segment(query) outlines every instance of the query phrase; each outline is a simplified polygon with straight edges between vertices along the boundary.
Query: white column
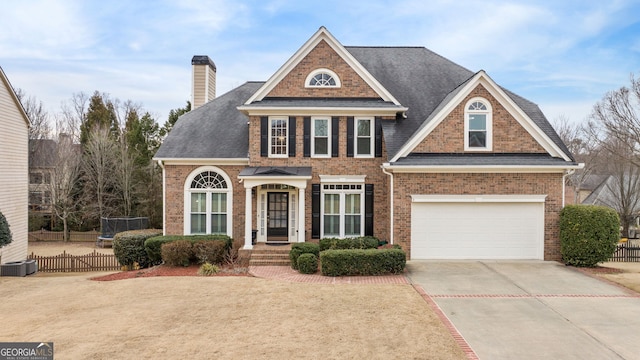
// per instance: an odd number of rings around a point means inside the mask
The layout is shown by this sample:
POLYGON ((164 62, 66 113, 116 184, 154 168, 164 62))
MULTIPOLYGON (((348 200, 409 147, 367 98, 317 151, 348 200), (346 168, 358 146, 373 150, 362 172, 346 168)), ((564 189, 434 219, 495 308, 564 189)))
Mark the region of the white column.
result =
POLYGON ((298 196, 299 198, 298 205, 299 203, 298 216, 298 242, 305 242, 305 228, 306 224, 305 219, 305 188, 299 188, 298 196))
POLYGON ((252 191, 251 187, 244 188, 246 192, 245 201, 245 244, 243 249, 248 250, 252 250, 252 191))

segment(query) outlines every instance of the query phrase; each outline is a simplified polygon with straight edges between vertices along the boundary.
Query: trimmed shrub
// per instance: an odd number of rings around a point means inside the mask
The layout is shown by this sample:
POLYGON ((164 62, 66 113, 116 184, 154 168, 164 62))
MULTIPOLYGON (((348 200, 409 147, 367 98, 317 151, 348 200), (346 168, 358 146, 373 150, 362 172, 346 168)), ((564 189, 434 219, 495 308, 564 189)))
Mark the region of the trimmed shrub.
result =
POLYGON ((171 235, 169 236, 158 236, 147 239, 144 244, 145 250, 151 264, 157 265, 162 263, 162 259, 161 248, 162 244, 170 243, 179 240, 187 240, 192 242, 205 241, 222 241, 225 245, 225 251, 229 251, 233 242, 232 238, 226 235, 171 235))
POLYGON ((306 242, 302 243, 296 243, 292 244, 289 256, 291 262, 291 266, 294 270, 298 270, 298 258, 303 254, 313 254, 317 257, 319 257, 320 250, 319 249, 319 245, 315 243, 309 243, 306 242))
POLYGON ((122 232, 115 234, 113 240, 113 251, 120 264, 130 269, 137 264, 141 268, 147 267, 151 265, 144 246, 146 240, 162 233, 162 231, 155 229, 145 229, 143 230, 134 230, 122 232))
POLYGON ((345 239, 337 238, 326 238, 320 239, 319 244, 320 251, 330 250, 349 249, 374 249, 378 247, 380 242, 378 238, 371 236, 363 236, 365 237, 343 238, 345 239))
POLYGON ((193 243, 193 249, 194 255, 198 262, 202 264, 205 263, 218 264, 222 264, 225 259, 225 255, 227 252, 227 246, 225 242, 221 241, 206 241, 202 240, 193 243))
POLYGON ((317 272, 318 268, 318 258, 315 254, 309 253, 305 253, 298 256, 297 263, 300 273, 307 274, 313 274, 317 272))
POLYGON ((167 265, 174 266, 189 266, 192 258, 194 254, 193 251, 193 243, 188 240, 179 240, 168 243, 162 244, 161 249, 162 258, 167 265))
POLYGON ((198 275, 205 276, 210 276, 214 275, 220 271, 219 267, 214 264, 209 263, 205 261, 200 267, 198 271, 198 275))
POLYGON ((11 243, 12 241, 12 233, 11 233, 9 224, 4 215, 0 211, 0 248, 5 246, 11 243))
POLYGON ((560 212, 560 238, 562 259, 566 264, 581 267, 595 267, 599 262, 608 261, 616 250, 616 245, 620 238, 620 222, 617 212, 607 207, 588 205, 568 205, 560 212))
POLYGON ((357 249, 353 250, 328 250, 320 252, 321 271, 323 275, 328 276, 363 275, 371 275, 398 274, 403 272, 406 265, 406 255, 404 251, 399 249, 357 249))

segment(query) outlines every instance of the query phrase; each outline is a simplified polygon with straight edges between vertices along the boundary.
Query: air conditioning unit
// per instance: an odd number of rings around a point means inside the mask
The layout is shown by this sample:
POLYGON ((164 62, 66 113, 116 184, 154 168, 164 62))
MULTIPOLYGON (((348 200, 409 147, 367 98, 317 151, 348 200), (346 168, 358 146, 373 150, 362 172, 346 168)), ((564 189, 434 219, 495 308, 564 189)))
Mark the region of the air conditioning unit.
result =
POLYGON ((0 276, 11 276, 22 277, 26 276, 27 272, 26 273, 27 266, 25 261, 19 261, 15 262, 11 262, 4 264, 0 265, 0 276))

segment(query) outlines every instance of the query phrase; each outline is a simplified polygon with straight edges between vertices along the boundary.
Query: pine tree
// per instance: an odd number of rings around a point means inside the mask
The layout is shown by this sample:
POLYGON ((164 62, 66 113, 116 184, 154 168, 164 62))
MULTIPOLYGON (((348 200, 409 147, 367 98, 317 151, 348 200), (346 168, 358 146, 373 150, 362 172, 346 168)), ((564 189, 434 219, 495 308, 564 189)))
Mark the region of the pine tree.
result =
POLYGON ((8 222, 2 212, 0 212, 0 248, 5 246, 11 243, 12 241, 12 235, 9 226, 8 222))

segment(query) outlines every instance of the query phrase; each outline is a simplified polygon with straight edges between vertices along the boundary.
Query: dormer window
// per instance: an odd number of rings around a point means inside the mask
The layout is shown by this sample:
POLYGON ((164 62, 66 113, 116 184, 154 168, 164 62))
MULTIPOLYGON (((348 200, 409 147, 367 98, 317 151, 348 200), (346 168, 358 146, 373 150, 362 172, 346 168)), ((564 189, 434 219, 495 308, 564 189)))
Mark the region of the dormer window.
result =
POLYGON ((341 85, 340 80, 336 73, 328 69, 321 68, 323 69, 317 69, 311 72, 306 78, 305 87, 309 88, 340 87, 341 85))
POLYGON ((465 132, 464 147, 465 151, 492 151, 492 111, 490 103, 486 99, 480 98, 473 98, 465 105, 465 132))

